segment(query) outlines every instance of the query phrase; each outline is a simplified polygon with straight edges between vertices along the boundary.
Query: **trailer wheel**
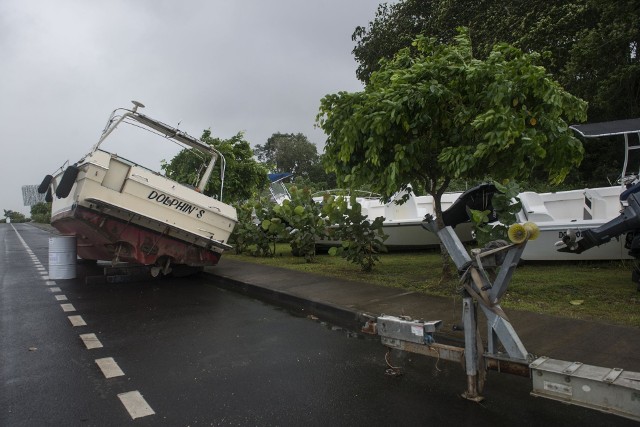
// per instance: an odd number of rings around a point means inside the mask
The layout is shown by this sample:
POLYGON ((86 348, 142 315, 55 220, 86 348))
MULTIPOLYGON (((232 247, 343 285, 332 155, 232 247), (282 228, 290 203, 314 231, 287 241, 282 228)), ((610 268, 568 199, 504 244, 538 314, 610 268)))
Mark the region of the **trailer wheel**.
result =
POLYGON ((57 186, 55 194, 59 198, 64 198, 68 196, 74 184, 79 171, 78 167, 74 165, 68 166, 63 175, 59 185, 57 186))

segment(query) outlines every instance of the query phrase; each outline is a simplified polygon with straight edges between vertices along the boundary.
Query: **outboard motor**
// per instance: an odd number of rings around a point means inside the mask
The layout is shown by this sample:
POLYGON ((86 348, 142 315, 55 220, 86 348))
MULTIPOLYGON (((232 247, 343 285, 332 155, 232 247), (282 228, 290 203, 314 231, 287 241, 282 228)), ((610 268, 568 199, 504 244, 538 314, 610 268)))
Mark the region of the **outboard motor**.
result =
MULTIPOLYGON (((625 233, 640 231, 640 193, 633 193, 627 196, 628 206, 625 207, 619 216, 597 228, 582 231, 580 240, 575 241, 575 233, 567 233, 562 242, 564 246, 557 250, 563 252, 572 252, 578 254, 593 247, 609 242, 612 238, 617 237, 625 233)), ((627 241, 631 255, 640 254, 640 242, 636 242, 639 239, 633 238, 631 242, 627 241), (632 247, 635 241, 636 246, 632 247)))
POLYGON ((492 198, 494 194, 499 193, 494 184, 485 183, 472 188, 466 191, 446 210, 442 214, 442 219, 445 226, 450 226, 454 228, 456 225, 470 221, 470 216, 469 209, 478 210, 490 210, 489 223, 497 220, 492 204, 492 198))
MULTIPOLYGON (((557 251, 564 252, 572 252, 578 254, 593 247, 606 243, 612 239, 626 233, 625 242, 625 248, 629 250, 629 254, 635 258, 640 260, 640 193, 636 192, 629 192, 625 197, 627 204, 619 216, 597 228, 582 231, 580 240, 575 239, 576 234, 570 230, 561 242, 555 244, 561 247, 557 251)), ((636 263, 632 273, 632 280, 637 286, 638 291, 640 291, 640 268, 636 263)))

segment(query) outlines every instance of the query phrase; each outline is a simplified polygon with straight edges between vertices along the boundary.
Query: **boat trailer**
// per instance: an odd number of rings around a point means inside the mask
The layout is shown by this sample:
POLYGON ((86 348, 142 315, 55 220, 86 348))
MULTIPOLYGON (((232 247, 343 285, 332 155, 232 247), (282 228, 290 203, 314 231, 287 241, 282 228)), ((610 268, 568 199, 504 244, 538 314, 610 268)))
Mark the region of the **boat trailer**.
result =
POLYGON ((640 373, 626 371, 618 368, 606 368, 542 357, 536 357, 528 352, 500 304, 526 245, 527 239, 518 244, 510 244, 505 241, 500 241, 481 249, 475 249, 468 253, 450 225, 439 230, 432 217, 427 217, 423 223, 423 227, 437 234, 455 264, 460 275, 462 288, 462 325, 464 332, 464 347, 458 347, 435 342, 434 335, 443 324, 440 320, 424 321, 401 317, 383 315, 366 323, 363 332, 376 333, 381 337, 382 344, 389 348, 460 363, 467 374, 467 385, 462 397, 475 402, 481 402, 487 369, 531 378, 533 387, 531 395, 589 408, 640 421, 640 373), (478 320, 478 307, 486 317, 487 344, 486 349, 481 336, 478 320))

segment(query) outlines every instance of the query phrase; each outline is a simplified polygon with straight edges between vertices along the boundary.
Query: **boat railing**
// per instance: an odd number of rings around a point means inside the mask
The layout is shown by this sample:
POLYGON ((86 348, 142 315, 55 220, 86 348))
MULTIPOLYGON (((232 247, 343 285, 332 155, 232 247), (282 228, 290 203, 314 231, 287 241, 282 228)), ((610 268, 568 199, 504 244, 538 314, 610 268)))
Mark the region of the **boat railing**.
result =
POLYGON ((144 108, 143 104, 136 101, 131 101, 134 105, 133 109, 119 108, 113 111, 98 141, 93 147, 91 153, 95 152, 111 133, 123 122, 136 126, 182 145, 185 145, 211 157, 206 169, 197 186, 197 191, 203 192, 210 178, 217 160, 220 159, 220 175, 221 185, 220 189, 219 200, 222 200, 224 185, 224 178, 226 166, 226 161, 223 155, 220 151, 196 138, 178 129, 157 120, 144 115, 138 112, 138 108, 144 108), (136 123, 132 123, 128 119, 135 121, 136 123))
POLYGON ((328 195, 343 196, 348 197, 354 194, 357 198, 374 199, 380 199, 381 195, 371 191, 363 190, 357 190, 341 189, 336 189, 322 190, 312 194, 311 197, 323 197, 324 195, 328 195))
POLYGON ((596 123, 569 126, 584 138, 594 138, 616 136, 623 135, 625 148, 625 156, 621 173, 617 181, 621 186, 621 192, 639 179, 640 173, 640 166, 637 173, 628 171, 630 157, 631 151, 640 150, 640 118, 630 119, 596 123), (637 144, 630 141, 632 135, 636 136, 637 144))

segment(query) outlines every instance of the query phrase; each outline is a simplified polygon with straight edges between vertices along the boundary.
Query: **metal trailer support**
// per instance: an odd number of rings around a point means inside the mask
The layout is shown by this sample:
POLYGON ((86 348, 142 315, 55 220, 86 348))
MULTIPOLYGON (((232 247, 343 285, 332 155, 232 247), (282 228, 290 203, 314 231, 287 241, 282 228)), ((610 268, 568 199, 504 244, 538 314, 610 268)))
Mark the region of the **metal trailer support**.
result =
POLYGON ((478 402, 484 400, 478 393, 478 372, 479 362, 478 355, 477 319, 472 297, 463 297, 463 310, 462 315, 465 334, 465 362, 467 378, 467 389, 462 395, 464 398, 478 402))
POLYGON ((546 398, 610 413, 627 418, 640 421, 640 373, 630 372, 617 368, 612 369, 588 365, 577 362, 571 362, 541 357, 530 364, 533 384, 532 395, 546 398))
MULTIPOLYGON (((470 256, 451 227, 435 231, 435 224, 426 222, 425 227, 436 233, 446 248, 460 273, 463 286, 462 317, 465 344, 463 349, 436 344, 413 339, 404 334, 395 333, 388 325, 394 318, 388 315, 378 318, 378 333, 382 338, 382 343, 389 347, 445 359, 462 362, 467 376, 467 388, 461 395, 467 399, 478 402, 484 399, 480 394, 484 382, 485 372, 487 368, 529 377, 528 365, 533 358, 529 355, 499 303, 507 288, 525 245, 507 245, 483 252, 475 253, 475 260, 470 256), (488 348, 485 353, 482 341, 478 334, 477 313, 478 305, 487 318, 488 340, 488 348), (493 255, 504 254, 504 259, 493 283, 492 284, 483 264, 483 257, 486 264, 495 267, 493 255), (507 354, 499 352, 499 343, 507 354)), ((423 321, 414 321, 414 327, 421 325, 423 321)))
POLYGON ((380 316, 374 326, 368 322, 367 331, 376 331, 381 337, 381 343, 387 347, 461 363, 467 375, 467 389, 461 396, 472 401, 480 401, 485 369, 533 378, 533 395, 593 409, 640 421, 640 373, 587 365, 577 362, 570 362, 541 357, 535 360, 526 350, 499 303, 508 286, 526 243, 515 245, 504 244, 493 249, 474 250, 472 260, 450 226, 437 231, 433 222, 427 221, 422 226, 437 233, 457 267, 464 288, 462 317, 464 328, 465 348, 449 346, 433 342, 432 332, 442 326, 440 321, 427 322, 391 316, 380 316), (486 353, 478 333, 476 305, 480 307, 487 318, 488 340, 486 353), (489 269, 501 266, 492 283, 485 268, 489 269), (499 343, 504 349, 505 353, 499 352, 499 343))
POLYGON ((473 300, 477 302, 487 319, 488 337, 488 347, 487 356, 500 358, 502 360, 509 359, 517 363, 527 363, 531 362, 531 357, 510 322, 500 305, 500 300, 507 290, 511 279, 527 242, 517 245, 507 245, 483 252, 479 251, 475 253, 475 259, 471 259, 466 250, 451 227, 446 227, 437 233, 461 274, 461 281, 464 287, 463 310, 463 319, 465 334, 465 350, 473 353, 471 346, 477 343, 475 318, 471 317, 473 300), (500 269, 494 281, 491 282, 483 264, 483 257, 486 264, 496 268, 494 257, 498 254, 504 254, 500 269), (498 343, 501 343, 508 356, 507 357, 498 351, 498 343), (471 329, 467 326, 468 321, 471 329))

